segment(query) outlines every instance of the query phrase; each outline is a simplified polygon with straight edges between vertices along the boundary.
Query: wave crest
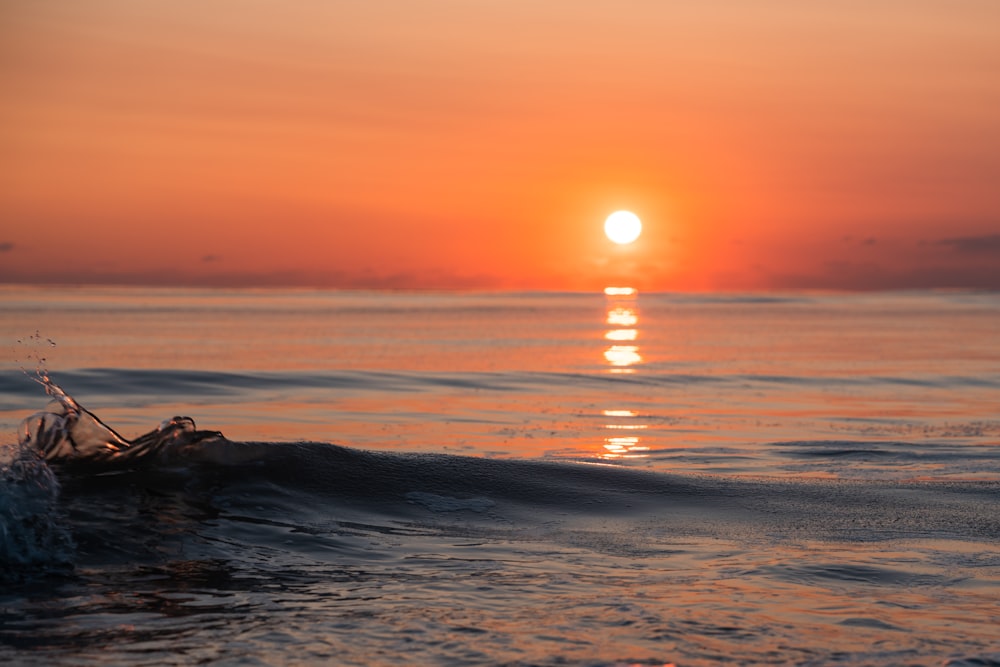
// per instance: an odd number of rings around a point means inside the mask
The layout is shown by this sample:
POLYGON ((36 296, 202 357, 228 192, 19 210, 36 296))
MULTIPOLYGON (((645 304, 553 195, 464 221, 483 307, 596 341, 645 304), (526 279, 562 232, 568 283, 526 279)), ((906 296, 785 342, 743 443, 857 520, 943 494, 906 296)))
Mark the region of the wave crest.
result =
POLYGON ((127 466, 148 460, 161 462, 181 456, 193 446, 208 440, 225 438, 221 432, 198 430, 192 417, 178 416, 165 420, 155 429, 131 441, 125 439, 46 377, 42 377, 42 384, 53 399, 43 410, 23 419, 19 431, 19 443, 22 449, 30 450, 46 461, 68 464, 93 464, 127 466))

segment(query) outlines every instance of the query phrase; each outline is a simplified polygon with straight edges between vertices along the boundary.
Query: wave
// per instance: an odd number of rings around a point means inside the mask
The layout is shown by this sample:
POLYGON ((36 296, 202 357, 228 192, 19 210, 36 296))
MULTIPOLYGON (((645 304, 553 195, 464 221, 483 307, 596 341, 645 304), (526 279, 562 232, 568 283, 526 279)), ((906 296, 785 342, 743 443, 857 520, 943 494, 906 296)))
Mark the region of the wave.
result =
MULTIPOLYGON (((0 560, 17 567, 106 559, 129 561, 164 558, 165 544, 213 542, 213 558, 238 558, 248 541, 260 545, 293 535, 321 535, 337 544, 359 532, 453 531, 458 524, 467 535, 535 534, 542 529, 553 541, 606 549, 608 521, 649 539, 665 534, 733 539, 749 533, 810 539, 879 540, 911 536, 986 539, 1000 537, 999 485, 994 482, 910 483, 735 478, 647 471, 593 462, 494 459, 451 455, 367 451, 323 442, 234 442, 218 431, 197 429, 191 417, 173 417, 135 440, 127 440, 51 382, 46 382, 50 405, 23 421, 18 449, 3 470, 5 482, 0 510, 5 541, 0 560)), ((799 455, 873 456, 879 452, 847 443, 786 443, 799 455)))
MULTIPOLYGON (((164 400, 187 400, 200 397, 217 399, 231 396, 234 401, 244 401, 253 396, 265 396, 292 389, 306 397, 311 390, 391 393, 431 391, 447 388, 508 392, 543 392, 563 393, 567 386, 605 391, 611 388, 675 388, 679 387, 736 388, 838 389, 848 391, 870 388, 888 391, 911 387, 926 389, 1000 389, 1000 374, 842 377, 740 373, 722 374, 685 373, 669 362, 650 362, 641 375, 582 372, 460 371, 413 372, 368 370, 313 370, 254 372, 100 368, 68 370, 61 373, 60 382, 74 392, 134 404, 138 401, 151 405, 164 400)), ((12 375, 0 378, 0 392, 11 401, 24 403, 11 407, 30 409, 23 379, 12 375)))

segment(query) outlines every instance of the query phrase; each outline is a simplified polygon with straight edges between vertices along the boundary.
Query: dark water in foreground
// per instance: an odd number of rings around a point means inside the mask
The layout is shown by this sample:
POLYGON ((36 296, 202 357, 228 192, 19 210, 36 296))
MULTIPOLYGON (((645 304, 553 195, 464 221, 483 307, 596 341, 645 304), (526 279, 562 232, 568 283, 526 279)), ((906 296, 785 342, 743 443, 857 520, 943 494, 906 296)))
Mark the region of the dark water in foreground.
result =
POLYGON ((612 297, 579 295, 426 295, 10 290, 3 295, 3 333, 22 340, 0 384, 10 445, 2 458, 0 660, 7 664, 686 665, 739 664, 1000 665, 1000 418, 999 300, 995 295, 923 294, 858 297, 612 297), (17 452, 19 422, 46 405, 44 391, 18 370, 44 355, 53 379, 93 412, 28 421, 31 451, 47 445, 50 462, 17 452), (178 420, 138 437, 172 414, 191 414, 204 433, 178 420))

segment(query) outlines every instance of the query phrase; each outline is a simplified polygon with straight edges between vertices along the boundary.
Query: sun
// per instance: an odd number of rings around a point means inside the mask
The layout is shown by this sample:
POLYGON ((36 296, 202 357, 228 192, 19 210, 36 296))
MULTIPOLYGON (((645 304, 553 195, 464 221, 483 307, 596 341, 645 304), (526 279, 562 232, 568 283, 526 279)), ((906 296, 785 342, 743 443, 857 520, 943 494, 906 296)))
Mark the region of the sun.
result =
POLYGON ((623 210, 619 210, 608 216, 603 227, 608 238, 616 244, 625 245, 633 242, 640 236, 642 229, 642 224, 639 218, 632 212, 623 210))

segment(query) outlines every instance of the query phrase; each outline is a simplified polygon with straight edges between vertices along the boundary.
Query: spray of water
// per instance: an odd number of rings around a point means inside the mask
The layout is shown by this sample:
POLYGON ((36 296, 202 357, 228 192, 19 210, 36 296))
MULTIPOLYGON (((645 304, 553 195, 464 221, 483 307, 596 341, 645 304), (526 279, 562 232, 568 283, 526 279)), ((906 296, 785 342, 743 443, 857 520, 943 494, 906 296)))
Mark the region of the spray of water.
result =
POLYGON ((57 508, 60 487, 57 477, 49 466, 34 449, 20 444, 0 447, 0 578, 20 577, 40 566, 64 565, 72 562, 73 544, 68 531, 60 524, 57 508))

